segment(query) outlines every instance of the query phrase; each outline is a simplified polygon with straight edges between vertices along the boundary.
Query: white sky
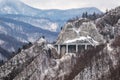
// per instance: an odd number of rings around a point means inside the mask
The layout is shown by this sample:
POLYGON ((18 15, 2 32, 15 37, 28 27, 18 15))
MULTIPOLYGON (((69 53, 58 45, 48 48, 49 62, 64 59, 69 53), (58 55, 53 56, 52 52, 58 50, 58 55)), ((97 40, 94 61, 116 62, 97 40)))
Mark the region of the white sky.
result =
POLYGON ((120 6, 120 0, 20 0, 27 4, 33 7, 41 9, 65 9, 76 8, 91 7, 96 7, 103 11, 107 10, 105 9, 110 9, 114 8, 118 6, 120 6))

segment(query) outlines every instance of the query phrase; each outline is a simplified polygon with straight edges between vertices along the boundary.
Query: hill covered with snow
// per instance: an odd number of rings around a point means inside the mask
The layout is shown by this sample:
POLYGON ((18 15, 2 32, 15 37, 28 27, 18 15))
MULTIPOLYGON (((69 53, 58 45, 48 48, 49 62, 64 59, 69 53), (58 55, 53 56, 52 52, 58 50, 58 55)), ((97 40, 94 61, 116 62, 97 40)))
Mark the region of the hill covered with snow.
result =
POLYGON ((47 10, 37 9, 29 6, 22 2, 18 0, 0 0, 0 15, 9 14, 22 15, 36 17, 48 19, 54 22, 57 22, 55 23, 59 25, 58 27, 57 25, 58 30, 60 30, 60 27, 59 26, 63 26, 64 23, 68 20, 77 16, 82 16, 82 13, 87 12, 89 13, 87 14, 93 14, 95 12, 100 14, 101 13, 102 13, 100 10, 94 7, 80 8, 76 9, 60 10, 55 9, 47 10))
POLYGON ((48 10, 37 9, 27 5, 19 0, 0 0, 0 33, 1 37, 0 38, 1 42, 0 45, 1 47, 9 52, 13 52, 18 50, 16 49, 23 47, 21 46, 27 43, 32 42, 34 42, 33 43, 42 36, 45 36, 48 41, 51 42, 55 41, 61 28, 66 22, 68 20, 72 18, 77 16, 81 16, 83 12, 88 12, 88 14, 91 14, 95 12, 98 13, 103 13, 100 10, 94 7, 82 8, 75 9, 61 10, 54 9, 48 10))
POLYGON ((72 23, 67 23, 63 29, 58 37, 57 43, 63 42, 67 40, 71 40, 73 42, 77 40, 84 40, 89 39, 85 36, 88 35, 93 39, 98 42, 99 42, 99 45, 83 51, 81 51, 78 53, 67 53, 61 56, 52 45, 48 43, 45 39, 41 38, 34 43, 33 44, 33 45, 26 49, 23 49, 16 55, 0 67, 0 79, 3 80, 119 80, 120 78, 120 31, 119 33, 120 25, 120 19, 119 15, 120 11, 120 7, 117 7, 117 8, 110 11, 102 17, 96 20, 97 21, 92 21, 87 19, 83 20, 83 19, 73 21, 73 26, 72 23), (111 33, 114 32, 114 28, 117 29, 117 30, 113 36, 114 37, 110 37, 111 33), (107 35, 106 35, 105 31, 102 30, 106 29, 104 30, 109 29, 107 35), (85 37, 77 38, 79 36, 83 36, 85 37), (111 22, 111 20, 113 20, 116 22, 111 22), (105 26, 108 25, 110 26, 105 26))

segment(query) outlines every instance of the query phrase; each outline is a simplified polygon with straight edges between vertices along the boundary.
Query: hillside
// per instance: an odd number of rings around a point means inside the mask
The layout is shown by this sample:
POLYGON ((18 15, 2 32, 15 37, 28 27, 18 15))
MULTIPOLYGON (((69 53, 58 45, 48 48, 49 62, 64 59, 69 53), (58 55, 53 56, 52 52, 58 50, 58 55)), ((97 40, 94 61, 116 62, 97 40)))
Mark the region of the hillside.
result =
POLYGON ((7 61, 8 59, 10 59, 10 53, 4 49, 0 47, 0 66, 1 66, 1 64, 3 64, 4 63, 4 61, 7 61), (3 62, 2 62, 3 61, 3 62))
POLYGON ((75 38, 79 38, 81 36, 85 36, 85 37, 89 36, 93 38, 94 40, 99 42, 102 43, 104 42, 103 36, 99 33, 96 27, 96 24, 92 21, 91 21, 88 19, 78 19, 80 20, 76 20, 72 22, 68 22, 61 31, 58 37, 56 44, 59 44, 64 42, 68 40, 74 39, 75 38))
POLYGON ((113 35, 119 35, 120 31, 119 33, 120 25, 119 26, 120 21, 120 7, 118 7, 116 8, 112 10, 111 10, 103 16, 103 17, 96 20, 96 23, 98 30, 102 35, 107 36, 108 35, 111 39, 113 35))
MULTIPOLYGON (((1 47, 7 51, 11 53, 11 52, 15 52, 19 49, 17 48, 21 48, 25 43, 19 41, 12 37, 11 36, 0 33, 0 47, 1 47), (14 44, 13 45, 13 43, 14 43, 14 44)), ((9 56, 9 55, 8 54, 8 56, 9 56)))
MULTIPOLYGON (((98 42, 100 43, 94 47, 91 48, 80 52, 75 54, 76 53, 67 53, 63 55, 60 57, 53 45, 47 43, 46 39, 41 38, 34 43, 30 48, 26 49, 24 49, 3 65, 0 68, 0 79, 3 80, 119 80, 120 78, 120 52, 120 37, 119 30, 116 31, 118 31, 117 33, 113 35, 113 38, 107 37, 106 39, 106 35, 100 33, 102 32, 101 27, 102 26, 97 26, 98 24, 96 23, 98 19, 95 21, 91 21, 87 19, 81 19, 74 22, 74 26, 71 26, 72 23, 67 23, 63 29, 62 30, 58 37, 57 43, 63 42, 67 40, 71 40, 77 37, 82 36, 86 37, 86 35, 89 35, 93 39, 98 42)), ((111 20, 114 18, 112 18, 107 14, 113 14, 114 10, 118 13, 120 10, 119 6, 118 8, 112 10, 99 19, 102 22, 99 24, 108 24, 108 23, 103 20, 105 19, 111 20)), ((112 25, 113 28, 116 24, 116 28, 119 28, 120 24, 119 23, 119 18, 120 20, 119 16, 114 25, 110 24, 111 26, 107 26, 111 28, 112 25)), ((116 13, 115 16, 118 16, 116 13)), ((109 32, 108 35, 110 35, 109 32)), ((110 31, 112 34, 111 30, 110 31)))
POLYGON ((81 53, 77 55, 78 54, 67 54, 65 55, 61 58, 53 57, 57 54, 56 53, 53 48, 49 47, 52 51, 52 56, 50 57, 48 52, 47 54, 47 47, 43 47, 45 46, 41 43, 45 43, 41 39, 40 42, 35 44, 30 48, 24 51, 17 55, 2 66, 0 70, 0 76, 1 80, 9 80, 7 79, 16 80, 21 80, 19 79, 26 80, 26 79, 31 80, 35 79, 37 80, 41 79, 42 80, 80 80, 87 80, 85 79, 94 80, 98 80, 96 79, 103 80, 112 80, 119 79, 119 63, 120 57, 119 55, 120 51, 118 50, 120 47, 120 46, 115 47, 115 48, 109 45, 110 44, 104 45, 100 45, 95 48, 81 53), (4 72, 4 76, 3 74, 4 72), (9 64, 10 63, 12 64, 9 64))

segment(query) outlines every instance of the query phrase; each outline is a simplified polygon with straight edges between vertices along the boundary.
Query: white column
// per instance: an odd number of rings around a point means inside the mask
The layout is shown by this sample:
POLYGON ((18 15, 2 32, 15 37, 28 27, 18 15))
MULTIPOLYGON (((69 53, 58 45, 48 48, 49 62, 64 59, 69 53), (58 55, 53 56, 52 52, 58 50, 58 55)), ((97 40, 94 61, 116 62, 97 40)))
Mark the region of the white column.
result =
POLYGON ((112 32, 114 35, 115 32, 115 28, 113 26, 112 28, 112 32))
POLYGON ((85 44, 85 50, 87 50, 87 44, 85 44))
POLYGON ((60 54, 60 45, 58 45, 58 54, 60 54))
POLYGON ((78 52, 78 44, 76 44, 76 52, 78 52))
POLYGON ((66 44, 66 53, 68 53, 68 44, 66 44))

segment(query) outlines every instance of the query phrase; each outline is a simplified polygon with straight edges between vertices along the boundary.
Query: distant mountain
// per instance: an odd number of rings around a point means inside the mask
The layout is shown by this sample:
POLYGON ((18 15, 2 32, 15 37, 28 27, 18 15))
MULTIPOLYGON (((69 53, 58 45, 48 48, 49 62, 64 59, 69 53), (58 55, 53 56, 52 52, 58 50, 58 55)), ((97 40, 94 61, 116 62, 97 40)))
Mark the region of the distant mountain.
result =
POLYGON ((94 12, 98 13, 102 13, 100 10, 94 7, 88 7, 84 8, 78 8, 74 9, 60 10, 55 9, 57 10, 54 9, 52 10, 53 9, 49 10, 45 10, 45 11, 48 16, 48 18, 52 19, 51 18, 54 20, 60 20, 58 19, 63 20, 67 20, 71 18, 73 18, 77 16, 80 16, 78 17, 83 16, 81 15, 85 12, 88 12, 88 14, 93 14, 94 12))
POLYGON ((21 48, 23 44, 24 45, 26 43, 21 42, 13 37, 10 36, 6 34, 6 35, 2 33, 0 33, 0 47, 7 51, 11 53, 11 52, 15 52, 19 49, 17 48, 21 48))
MULTIPOLYGON (((34 8, 29 6, 22 2, 18 0, 0 0, 0 13, 2 16, 6 14, 11 14, 20 15, 36 17, 42 18, 46 18, 50 20, 55 22, 60 26, 64 26, 62 25, 69 19, 73 18, 77 16, 81 16, 83 14, 81 13, 88 12, 88 14, 93 14, 95 12, 100 14, 101 13, 102 13, 100 10, 94 7, 79 8, 75 9, 60 10, 56 9, 44 10, 34 8)), ((61 27, 58 27, 57 31, 58 30, 59 32, 60 28, 61 27)))
POLYGON ((31 16, 35 16, 44 17, 56 20, 58 20, 59 17, 59 20, 62 16, 62 19, 65 19, 69 17, 67 16, 72 17, 79 16, 84 12, 89 12, 87 13, 92 14, 94 12, 98 13, 102 13, 100 10, 94 7, 82 8, 75 9, 61 10, 54 9, 48 10, 42 10, 31 7, 18 0, 0 0, 0 14, 17 14, 31 16))
POLYGON ((3 17, 9 18, 15 20, 24 22, 32 25, 36 27, 40 28, 54 32, 56 32, 58 27, 58 24, 55 22, 47 18, 43 18, 28 16, 21 15, 9 14, 11 15, 8 14, 3 17))
POLYGON ((27 15, 34 16, 38 14, 39 12, 40 14, 40 10, 33 8, 25 4, 18 0, 0 0, 0 14, 16 14, 27 15))
POLYGON ((28 42, 28 41, 32 42, 36 41, 39 37, 44 36, 48 39, 47 40, 51 41, 55 40, 56 36, 57 38, 57 33, 55 32, 53 32, 39 28, 32 25, 24 22, 11 19, 2 17, 0 17, 0 25, 1 31, 0 29, 1 33, 9 35, 13 37, 19 41, 24 42, 28 42))
POLYGON ((19 48, 20 48, 25 44, 29 42, 34 42, 42 36, 45 36, 46 39, 51 42, 55 40, 57 36, 58 33, 49 31, 47 30, 42 29, 38 27, 31 25, 31 24, 16 20, 8 18, 0 17, 0 45, 1 49, 0 50, 1 50, 0 55, 0 60, 4 60, 5 61, 13 55, 12 52, 17 52, 19 48))

